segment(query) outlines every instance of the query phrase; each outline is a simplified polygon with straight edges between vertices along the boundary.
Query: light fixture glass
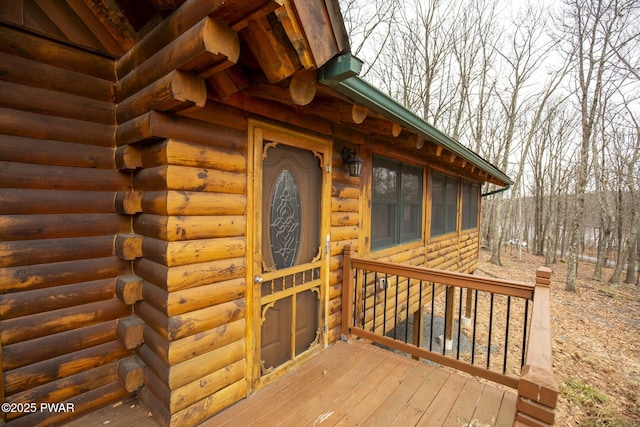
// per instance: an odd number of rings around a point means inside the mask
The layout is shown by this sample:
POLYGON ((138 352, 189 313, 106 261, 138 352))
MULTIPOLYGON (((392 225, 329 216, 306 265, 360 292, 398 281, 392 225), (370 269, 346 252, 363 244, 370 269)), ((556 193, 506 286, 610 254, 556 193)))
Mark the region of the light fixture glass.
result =
POLYGON ((363 160, 360 158, 355 149, 351 150, 345 147, 342 152, 343 159, 344 163, 348 165, 349 171, 350 176, 355 177, 362 177, 362 172, 363 160))

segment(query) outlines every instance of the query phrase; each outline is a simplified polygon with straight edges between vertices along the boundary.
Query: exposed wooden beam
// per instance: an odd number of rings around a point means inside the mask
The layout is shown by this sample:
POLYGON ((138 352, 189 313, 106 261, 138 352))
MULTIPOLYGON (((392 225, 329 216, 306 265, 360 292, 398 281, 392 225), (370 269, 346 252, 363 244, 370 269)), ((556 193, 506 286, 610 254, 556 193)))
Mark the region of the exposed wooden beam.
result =
POLYGON ((402 126, 399 124, 394 122, 392 125, 392 135, 395 137, 399 136, 402 131, 402 126))
POLYGON ((289 91, 291 98, 296 105, 304 106, 309 104, 314 99, 316 92, 317 72, 314 70, 306 72, 305 71, 294 74, 291 79, 289 86, 289 91))
MULTIPOLYGON (((116 85, 116 95, 118 100, 122 101, 163 76, 176 69, 190 72, 204 78, 208 77, 231 66, 236 63, 239 57, 240 46, 237 34, 224 24, 205 18, 196 25, 169 44, 119 81, 116 85)), ((132 49, 137 50, 137 46, 132 49)))
POLYGON ((241 35, 245 38, 246 42, 270 83, 277 83, 293 75, 301 66, 297 53, 291 46, 290 42, 282 27, 275 17, 266 16, 250 23, 248 27, 241 31, 241 35))
POLYGON ((363 123, 365 119, 366 119, 369 112, 368 108, 362 105, 358 104, 353 104, 352 111, 352 115, 351 115, 354 123, 359 124, 363 123))
POLYGON ((173 71, 117 105, 116 116, 118 122, 122 123, 152 110, 172 112, 176 112, 191 108, 203 108, 207 99, 207 88, 204 80, 181 71, 173 71))

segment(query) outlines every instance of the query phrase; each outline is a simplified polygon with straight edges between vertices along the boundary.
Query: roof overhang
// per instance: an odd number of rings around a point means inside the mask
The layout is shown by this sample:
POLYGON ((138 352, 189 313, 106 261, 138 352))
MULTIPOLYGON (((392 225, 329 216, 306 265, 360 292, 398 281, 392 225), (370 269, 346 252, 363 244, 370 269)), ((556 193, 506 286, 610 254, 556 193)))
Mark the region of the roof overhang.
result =
POLYGON ((503 187, 513 185, 512 181, 506 174, 471 150, 467 148, 451 137, 436 128, 394 100, 359 77, 363 62, 351 54, 347 53, 336 57, 319 69, 318 83, 326 85, 354 101, 363 105, 421 137, 434 142, 483 171, 501 183, 503 187))

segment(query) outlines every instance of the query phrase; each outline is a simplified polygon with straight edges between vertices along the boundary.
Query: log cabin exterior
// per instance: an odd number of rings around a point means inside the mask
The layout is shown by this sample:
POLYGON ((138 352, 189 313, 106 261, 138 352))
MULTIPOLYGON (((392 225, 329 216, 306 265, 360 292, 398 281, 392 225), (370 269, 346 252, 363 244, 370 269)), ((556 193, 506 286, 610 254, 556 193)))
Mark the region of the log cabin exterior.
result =
POLYGON ((137 392, 161 425, 195 425, 240 400, 342 337, 343 250, 347 246, 366 259, 470 273, 476 268, 479 248, 480 186, 487 181, 505 187, 512 182, 502 172, 358 78, 359 62, 351 56, 337 1, 329 0, 72 0, 57 2, 18 0, 0 3, 0 346, 2 364, 0 393, 4 402, 73 402, 75 413, 3 413, 3 422, 12 426, 57 424, 137 392), (363 160, 361 177, 350 176, 346 161, 353 151, 363 160))

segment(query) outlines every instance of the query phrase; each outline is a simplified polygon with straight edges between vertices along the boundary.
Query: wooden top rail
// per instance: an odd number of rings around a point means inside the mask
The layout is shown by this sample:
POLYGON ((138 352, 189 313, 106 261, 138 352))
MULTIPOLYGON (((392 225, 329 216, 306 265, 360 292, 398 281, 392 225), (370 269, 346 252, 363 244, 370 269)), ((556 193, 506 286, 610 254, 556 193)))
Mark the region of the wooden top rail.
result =
POLYGON ((356 269, 361 269, 405 277, 430 282, 452 286, 490 292, 503 295, 528 299, 533 299, 534 285, 528 283, 485 277, 469 274, 446 271, 423 267, 397 264, 361 258, 347 257, 347 251, 345 251, 345 262, 350 262, 352 267, 356 269))
POLYGON ((518 398, 515 425, 529 425, 533 426, 548 425, 553 425, 555 418, 554 410, 556 406, 559 392, 559 384, 552 367, 552 352, 550 314, 550 293, 551 269, 542 266, 536 272, 536 284, 531 321, 531 325, 524 365, 518 385, 518 398))

